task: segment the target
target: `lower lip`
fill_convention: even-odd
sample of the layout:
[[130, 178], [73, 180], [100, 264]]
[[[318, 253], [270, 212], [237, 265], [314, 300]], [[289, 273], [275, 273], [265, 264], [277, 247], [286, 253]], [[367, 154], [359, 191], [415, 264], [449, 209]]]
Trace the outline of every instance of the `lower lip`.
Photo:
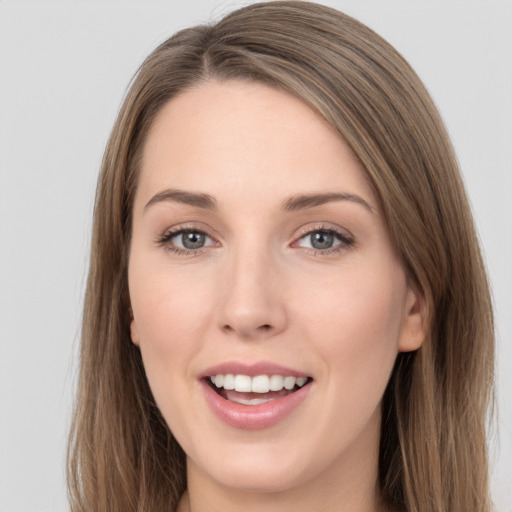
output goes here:
[[259, 405], [245, 405], [230, 401], [225, 399], [217, 393], [204, 381], [200, 381], [201, 386], [205, 395], [208, 404], [218, 418], [230, 426], [238, 429], [251, 430], [260, 430], [274, 426], [288, 416], [296, 408], [301, 404], [308, 394], [311, 387], [311, 383], [306, 385], [294, 392], [290, 394]]

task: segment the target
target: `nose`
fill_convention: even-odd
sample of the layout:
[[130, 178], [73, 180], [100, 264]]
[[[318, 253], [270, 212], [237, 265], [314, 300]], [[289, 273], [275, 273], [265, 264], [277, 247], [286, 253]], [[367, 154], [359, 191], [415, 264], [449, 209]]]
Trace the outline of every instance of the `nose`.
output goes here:
[[219, 305], [219, 326], [225, 333], [237, 336], [245, 340], [261, 340], [271, 338], [284, 330], [287, 322], [285, 306], [283, 299], [283, 280], [278, 267], [278, 263], [269, 251], [261, 250], [247, 250], [238, 250], [232, 256], [227, 264], [222, 276], [221, 291]]

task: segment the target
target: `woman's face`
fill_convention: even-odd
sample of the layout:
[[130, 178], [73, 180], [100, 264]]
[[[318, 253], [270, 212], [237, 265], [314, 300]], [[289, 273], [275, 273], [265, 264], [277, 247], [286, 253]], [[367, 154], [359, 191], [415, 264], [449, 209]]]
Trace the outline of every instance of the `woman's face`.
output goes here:
[[403, 267], [392, 246], [377, 198], [355, 156], [327, 123], [297, 98], [253, 82], [211, 82], [182, 93], [163, 108], [148, 134], [133, 211], [133, 232], [129, 264], [129, 286], [133, 315], [131, 329], [133, 342], [140, 347], [147, 376], [158, 407], [187, 456], [189, 476], [236, 489], [267, 491], [285, 490], [328, 478], [376, 479], [381, 399], [398, 352], [416, 349], [422, 341], [422, 299], [408, 283]]

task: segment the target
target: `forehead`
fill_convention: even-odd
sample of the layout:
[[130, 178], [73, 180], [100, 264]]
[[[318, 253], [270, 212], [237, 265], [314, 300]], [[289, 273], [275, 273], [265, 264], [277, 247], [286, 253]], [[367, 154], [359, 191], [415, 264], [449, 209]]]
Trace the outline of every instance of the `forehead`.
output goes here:
[[162, 108], [148, 134], [143, 154], [138, 196], [146, 198], [164, 188], [172, 187], [205, 192], [220, 198], [235, 194], [248, 200], [253, 195], [268, 202], [286, 195], [343, 188], [366, 196], [370, 201], [374, 200], [374, 193], [363, 169], [349, 147], [328, 123], [305, 103], [291, 95], [255, 82], [237, 81], [218, 82], [212, 81], [185, 91], [170, 101]]

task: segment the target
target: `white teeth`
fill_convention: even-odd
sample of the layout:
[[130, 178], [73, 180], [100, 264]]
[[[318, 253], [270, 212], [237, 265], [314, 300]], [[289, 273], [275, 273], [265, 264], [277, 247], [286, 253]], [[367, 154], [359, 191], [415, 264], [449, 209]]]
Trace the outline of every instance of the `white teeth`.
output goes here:
[[299, 377], [276, 375], [262, 375], [251, 377], [246, 375], [218, 374], [210, 377], [211, 382], [218, 388], [223, 388], [226, 390], [234, 390], [238, 392], [243, 392], [266, 393], [270, 391], [281, 391], [283, 388], [287, 390], [292, 390], [296, 385], [300, 387], [304, 386], [307, 381], [307, 377]]
[[228, 374], [224, 376], [224, 381], [223, 386], [225, 390], [234, 390], [235, 388], [235, 379], [234, 375], [230, 374]]
[[284, 387], [288, 390], [290, 390], [294, 388], [296, 381], [296, 379], [297, 378], [288, 376], [284, 378]]
[[234, 378], [234, 387], [235, 391], [240, 392], [251, 392], [252, 390], [252, 381], [251, 377], [244, 375], [236, 375]]
[[284, 378], [280, 375], [272, 375], [270, 378], [270, 390], [273, 391], [280, 391], [284, 386]]
[[262, 399], [257, 398], [251, 399], [246, 399], [238, 397], [230, 397], [230, 401], [238, 403], [245, 405], [258, 405], [266, 403], [273, 400], [272, 398]]
[[268, 376], [264, 375], [259, 375], [261, 376], [257, 376], [252, 379], [252, 392], [261, 393], [267, 393], [270, 389], [270, 380]]

